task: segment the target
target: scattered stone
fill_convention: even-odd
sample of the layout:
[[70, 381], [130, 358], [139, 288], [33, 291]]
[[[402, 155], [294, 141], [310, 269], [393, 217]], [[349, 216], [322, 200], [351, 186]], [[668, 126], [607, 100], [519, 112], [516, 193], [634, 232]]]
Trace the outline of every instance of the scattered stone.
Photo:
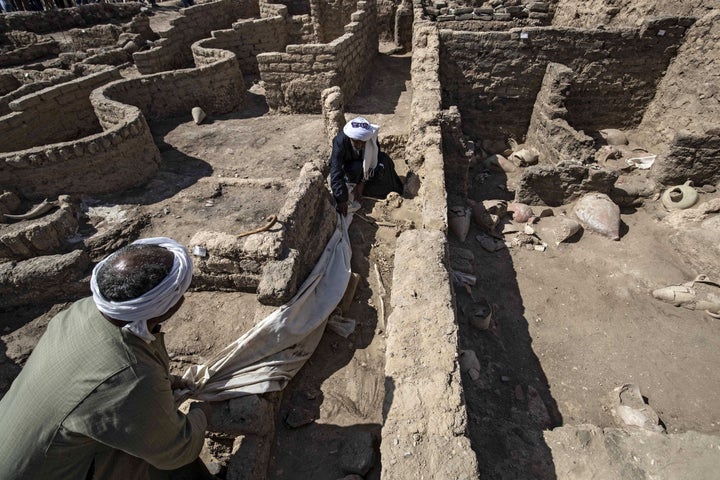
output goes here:
[[576, 204], [574, 210], [575, 214], [578, 218], [583, 226], [588, 229], [614, 240], [619, 240], [620, 218], [620, 209], [607, 195], [599, 193], [590, 193], [581, 198]]
[[706, 184], [702, 186], [701, 189], [704, 193], [713, 193], [717, 191], [716, 187], [712, 185], [708, 184]]
[[297, 428], [311, 423], [320, 417], [316, 409], [315, 410], [299, 407], [292, 407], [286, 416], [285, 423], [291, 428]]
[[528, 148], [523, 148], [512, 153], [508, 159], [515, 164], [522, 166], [528, 166], [537, 164], [539, 160], [539, 154], [536, 149]]
[[535, 232], [542, 241], [555, 246], [574, 237], [582, 228], [580, 224], [576, 221], [564, 216], [548, 217], [543, 219], [534, 226]]
[[499, 154], [495, 154], [488, 157], [485, 161], [485, 165], [489, 170], [493, 171], [509, 173], [515, 172], [517, 168], [514, 164], [505, 157]]
[[473, 252], [467, 249], [456, 247], [450, 247], [450, 262], [451, 270], [459, 271], [464, 273], [471, 274], [475, 273], [475, 260]]
[[505, 242], [486, 234], [482, 233], [478, 235], [477, 234], [476, 239], [480, 244], [482, 248], [490, 252], [495, 252], [505, 248]]
[[461, 350], [459, 360], [460, 368], [462, 372], [468, 372], [471, 368], [480, 371], [481, 369], [481, 365], [477, 357], [476, 353], [472, 350]]

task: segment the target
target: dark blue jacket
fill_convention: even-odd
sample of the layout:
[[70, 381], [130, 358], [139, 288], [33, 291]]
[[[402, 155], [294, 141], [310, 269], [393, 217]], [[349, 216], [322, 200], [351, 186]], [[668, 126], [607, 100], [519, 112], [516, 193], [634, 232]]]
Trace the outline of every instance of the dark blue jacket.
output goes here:
[[353, 183], [358, 183], [363, 177], [363, 149], [356, 158], [350, 138], [341, 131], [333, 140], [332, 153], [330, 159], [330, 181], [333, 195], [337, 203], [342, 203], [348, 201], [348, 194], [346, 182]]

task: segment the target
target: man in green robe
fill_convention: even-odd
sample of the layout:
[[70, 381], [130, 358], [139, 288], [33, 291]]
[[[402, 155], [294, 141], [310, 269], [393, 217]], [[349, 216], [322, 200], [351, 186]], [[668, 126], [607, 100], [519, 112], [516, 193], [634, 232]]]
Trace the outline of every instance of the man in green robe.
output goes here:
[[0, 402], [0, 479], [83, 480], [87, 478], [120, 479], [167, 478], [169, 471], [196, 461], [202, 447], [210, 409], [207, 403], [194, 403], [186, 416], [174, 405], [168, 356], [159, 324], [177, 312], [192, 277], [192, 262], [183, 246], [168, 238], [142, 239], [113, 254], [95, 267], [91, 280], [93, 296], [80, 300], [51, 320], [46, 331], [8, 392]]

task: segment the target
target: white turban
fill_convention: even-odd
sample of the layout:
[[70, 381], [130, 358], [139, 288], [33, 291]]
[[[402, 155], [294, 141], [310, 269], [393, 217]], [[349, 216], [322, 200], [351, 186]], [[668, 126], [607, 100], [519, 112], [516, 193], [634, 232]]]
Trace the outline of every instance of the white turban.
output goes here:
[[157, 245], [173, 253], [174, 259], [172, 268], [168, 275], [155, 287], [141, 296], [130, 300], [117, 302], [106, 300], [100, 293], [97, 282], [97, 274], [102, 265], [106, 262], [107, 258], [97, 264], [93, 270], [90, 285], [94, 301], [100, 312], [115, 320], [130, 322], [122, 328], [149, 343], [156, 339], [147, 329], [147, 320], [163, 315], [178, 302], [191, 283], [193, 266], [192, 260], [184, 246], [169, 238], [163, 237], [136, 240], [133, 244]]
[[363, 141], [367, 141], [375, 135], [379, 129], [379, 125], [370, 124], [364, 117], [357, 117], [347, 123], [343, 128], [344, 134], [352, 139]]

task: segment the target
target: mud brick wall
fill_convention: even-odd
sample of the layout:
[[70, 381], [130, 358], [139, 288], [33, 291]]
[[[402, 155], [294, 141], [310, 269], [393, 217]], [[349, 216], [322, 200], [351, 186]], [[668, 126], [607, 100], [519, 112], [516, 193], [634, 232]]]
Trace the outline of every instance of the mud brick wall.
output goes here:
[[281, 6], [287, 7], [287, 10], [290, 15], [302, 15], [310, 13], [310, 0], [259, 0], [259, 6], [262, 16], [266, 16], [262, 12], [267, 12], [273, 9], [276, 9]]
[[716, 185], [720, 180], [720, 127], [712, 131], [703, 134], [684, 131], [676, 134], [670, 145], [667, 154], [659, 155], [651, 170], [651, 176], [660, 183], [667, 186], [682, 184], [691, 179], [696, 186], [701, 186], [707, 184]]
[[5, 53], [0, 53], [0, 67], [8, 67], [25, 64], [35, 60], [57, 55], [60, 51], [58, 43], [54, 40], [47, 40], [21, 47]]
[[328, 43], [344, 34], [345, 33], [344, 26], [351, 21], [351, 16], [356, 8], [357, 1], [349, 0], [338, 0], [331, 2], [320, 0], [310, 0], [310, 7], [311, 15], [315, 28], [315, 32], [319, 43]]
[[[630, 128], [638, 125], [647, 106], [654, 96], [656, 87], [682, 40], [687, 26], [693, 22], [689, 19], [673, 17], [646, 21], [642, 27], [611, 30], [581, 30], [569, 28], [537, 27], [511, 30], [507, 32], [457, 32], [441, 29], [441, 80], [445, 91], [444, 105], [459, 105], [465, 124], [466, 132], [484, 139], [515, 137], [523, 138], [527, 130], [535, 98], [540, 88], [548, 62], [565, 64], [577, 74], [567, 100], [568, 122], [579, 130], [591, 131], [609, 127]], [[521, 39], [521, 32], [527, 35], [527, 39]]]
[[282, 237], [281, 256], [274, 261], [265, 263], [257, 290], [258, 300], [261, 304], [279, 306], [285, 304], [296, 294], [298, 289], [313, 269], [334, 231], [337, 223], [337, 214], [332, 204], [326, 184], [326, 177], [313, 163], [307, 163], [302, 169], [298, 178], [287, 195], [286, 200], [278, 216], [278, 220], [284, 227], [281, 233]]
[[251, 17], [259, 14], [256, 3], [254, 9], [248, 0], [219, 0], [211, 3], [199, 4], [181, 10], [182, 15], [172, 20], [170, 29], [159, 34], [163, 37], [157, 43], [157, 47], [147, 51], [134, 53], [133, 58], [139, 72], [146, 75], [165, 71], [193, 67], [193, 59], [191, 45], [197, 41], [209, 37], [213, 30], [229, 29], [234, 22], [246, 15]]
[[115, 192], [140, 185], [156, 172], [160, 161], [160, 155], [146, 121], [138, 108], [106, 98], [102, 87], [90, 93], [90, 100], [98, 120], [105, 131], [69, 142], [58, 143], [16, 152], [0, 154], [0, 188], [11, 188], [27, 198], [38, 200], [55, 197], [60, 194], [97, 194]]
[[[16, 86], [4, 94], [0, 95], [0, 116], [6, 115], [12, 112], [8, 104], [14, 100], [49, 87], [72, 80], [76, 78], [74, 74], [68, 71], [57, 69], [48, 69], [43, 71], [31, 71], [17, 70], [12, 74], [0, 74], [0, 92], [4, 91], [3, 87], [11, 87], [13, 84], [10, 79], [14, 80]], [[31, 78], [33, 81], [28, 82]]]
[[206, 43], [212, 43], [213, 39], [206, 39], [195, 43], [192, 47], [194, 62], [198, 67], [154, 74], [111, 83], [104, 89], [106, 96], [122, 103], [138, 107], [147, 119], [159, 119], [189, 114], [193, 107], [201, 107], [208, 115], [228, 113], [236, 109], [242, 104], [244, 97], [244, 81], [235, 55], [230, 51], [204, 47]]
[[9, 152], [26, 149], [45, 144], [68, 141], [84, 136], [98, 133], [101, 129], [89, 100], [90, 92], [96, 88], [114, 79], [120, 78], [118, 71], [114, 69], [104, 71], [54, 86], [10, 102], [9, 107], [14, 112], [0, 118], [0, 152]]
[[259, 74], [256, 57], [259, 53], [283, 50], [288, 43], [288, 36], [286, 19], [281, 16], [257, 19], [242, 20], [232, 25], [232, 29], [215, 31], [212, 32], [212, 38], [203, 42], [204, 47], [224, 49], [232, 52], [236, 55], [238, 63], [243, 74]]
[[80, 51], [84, 51], [90, 48], [95, 48], [103, 46], [111, 46], [115, 44], [123, 30], [120, 26], [109, 24], [91, 27], [86, 29], [72, 29], [64, 33], [64, 37], [68, 38], [74, 49]]
[[575, 76], [574, 72], [566, 66], [550, 62], [547, 67], [545, 76], [537, 96], [526, 138], [525, 144], [534, 148], [538, 151], [541, 163], [555, 164], [561, 161], [572, 160], [583, 162], [593, 160], [595, 151], [593, 139], [585, 134], [574, 129], [565, 119], [566, 112], [565, 101]]
[[265, 82], [267, 103], [272, 110], [284, 113], [317, 113], [321, 111], [320, 99], [322, 90], [336, 85], [341, 87], [347, 98], [351, 98], [358, 90], [369, 69], [372, 60], [377, 53], [378, 39], [375, 21], [375, 1], [358, 1], [358, 10], [351, 15], [351, 23], [345, 26], [345, 34], [327, 44], [288, 45], [283, 52], [264, 53], [257, 56], [261, 79]]
[[62, 31], [74, 28], [83, 27], [123, 20], [128, 20], [140, 13], [142, 4], [138, 2], [129, 2], [127, 3], [94, 3], [77, 7], [35, 12], [25, 11], [8, 13], [0, 16], [0, 31], [8, 31], [15, 30], [28, 31], [36, 33], [45, 33]]

